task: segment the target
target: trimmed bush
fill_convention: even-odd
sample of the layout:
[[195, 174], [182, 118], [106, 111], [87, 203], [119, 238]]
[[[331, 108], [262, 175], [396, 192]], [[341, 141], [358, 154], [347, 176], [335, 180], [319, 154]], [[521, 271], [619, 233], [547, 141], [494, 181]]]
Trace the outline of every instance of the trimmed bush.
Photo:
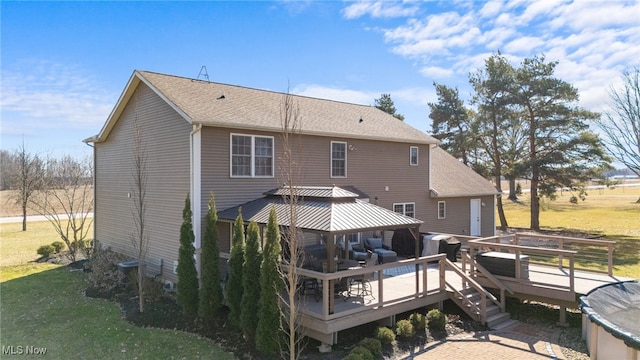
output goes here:
[[408, 338], [412, 337], [415, 333], [413, 326], [410, 320], [406, 319], [401, 319], [403, 320], [399, 320], [396, 324], [396, 332], [397, 336], [404, 338]]
[[88, 271], [87, 280], [89, 286], [102, 292], [106, 293], [118, 287], [121, 283], [123, 279], [123, 274], [118, 270], [118, 264], [128, 258], [111, 250], [102, 250], [100, 246], [97, 246], [93, 257], [84, 265]]
[[42, 245], [44, 246], [40, 246], [37, 250], [37, 253], [42, 256], [42, 257], [47, 258], [52, 254], [55, 252], [55, 248], [51, 245]]
[[394, 340], [395, 342], [396, 335], [393, 330], [386, 327], [379, 327], [376, 331], [376, 339], [378, 339], [381, 343], [382, 344], [391, 344]]
[[409, 318], [413, 326], [415, 331], [424, 330], [426, 327], [426, 322], [427, 324], [426, 318], [424, 314], [419, 313], [415, 313], [411, 314]]
[[355, 348], [351, 350], [350, 354], [355, 354], [359, 356], [364, 360], [373, 360], [374, 358], [370, 350], [362, 346], [356, 346]]
[[51, 245], [54, 249], [55, 254], [56, 253], [60, 253], [65, 247], [65, 246], [64, 242], [58, 241], [56, 241], [51, 244]]
[[444, 330], [447, 320], [446, 315], [437, 309], [433, 309], [428, 312], [426, 317], [427, 319], [427, 325], [429, 329], [438, 330]]
[[351, 353], [348, 354], [341, 359], [343, 360], [364, 360], [359, 354]]
[[362, 346], [368, 349], [374, 357], [378, 357], [381, 356], [382, 352], [382, 345], [380, 340], [372, 338], [363, 338], [357, 345]]

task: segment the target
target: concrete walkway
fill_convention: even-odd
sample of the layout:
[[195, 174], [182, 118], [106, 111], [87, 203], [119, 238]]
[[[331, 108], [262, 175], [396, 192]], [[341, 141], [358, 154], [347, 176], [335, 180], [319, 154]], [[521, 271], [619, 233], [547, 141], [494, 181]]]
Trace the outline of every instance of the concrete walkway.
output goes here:
[[530, 325], [515, 321], [510, 325], [499, 330], [493, 330], [474, 333], [463, 333], [449, 337], [445, 341], [426, 344], [423, 348], [417, 349], [404, 359], [426, 360], [431, 359], [463, 359], [484, 360], [539, 359], [564, 359], [558, 344], [560, 330], [545, 328], [541, 326]]

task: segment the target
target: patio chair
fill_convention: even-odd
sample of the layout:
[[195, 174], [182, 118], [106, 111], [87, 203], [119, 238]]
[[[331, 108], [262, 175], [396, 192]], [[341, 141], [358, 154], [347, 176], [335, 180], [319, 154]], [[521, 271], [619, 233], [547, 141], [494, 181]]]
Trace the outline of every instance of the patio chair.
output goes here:
[[[350, 241], [346, 241], [347, 245], [346, 246], [348, 253], [349, 258], [353, 260], [356, 260], [360, 262], [364, 262], [367, 258], [368, 253], [361, 248], [354, 248], [351, 242]], [[339, 244], [340, 249], [344, 251], [345, 247], [345, 242], [341, 241]]]
[[[374, 300], [375, 298], [373, 295], [372, 288], [370, 282], [374, 277], [374, 272], [370, 272], [361, 275], [350, 277], [349, 296], [351, 296], [354, 285], [356, 287], [355, 292], [355, 296], [357, 297], [372, 296]], [[372, 254], [372, 256], [366, 260], [365, 267], [371, 267], [377, 264], [377, 254]]]
[[393, 251], [386, 245], [384, 243], [382, 238], [367, 238], [365, 241], [365, 248], [372, 251], [377, 254], [379, 259], [379, 263], [383, 263], [394, 262], [397, 260], [397, 252]]

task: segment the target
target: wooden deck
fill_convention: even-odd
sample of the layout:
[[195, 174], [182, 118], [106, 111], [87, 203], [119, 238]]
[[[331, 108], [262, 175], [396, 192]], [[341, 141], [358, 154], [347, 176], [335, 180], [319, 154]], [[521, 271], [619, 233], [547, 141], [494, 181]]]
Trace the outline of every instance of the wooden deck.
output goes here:
[[[578, 298], [596, 288], [607, 284], [635, 279], [618, 277], [604, 273], [574, 269], [572, 252], [564, 250], [557, 250], [557, 256], [569, 259], [569, 267], [534, 264], [528, 266], [528, 279], [523, 279], [501, 276], [483, 275], [478, 266], [473, 266], [468, 262], [449, 263], [444, 254], [436, 255], [378, 265], [368, 268], [351, 269], [334, 273], [321, 273], [300, 268], [300, 274], [307, 277], [314, 278], [321, 284], [317, 301], [313, 294], [300, 295], [301, 324], [306, 335], [328, 344], [334, 344], [337, 340], [337, 332], [374, 321], [384, 321], [391, 326], [395, 321], [395, 315], [428, 306], [436, 306], [441, 302], [450, 298], [454, 292], [463, 290], [473, 281], [487, 288], [497, 288], [496, 281], [509, 292], [511, 296], [523, 299], [536, 300], [559, 305], [561, 309], [560, 320], [562, 321], [564, 307], [576, 307]], [[333, 289], [332, 285], [336, 280], [346, 277], [356, 276], [374, 272], [374, 279], [370, 281], [373, 294], [364, 296], [330, 295], [329, 289]], [[538, 249], [517, 245], [504, 245], [512, 250], [533, 253], [555, 251], [547, 249]], [[453, 265], [460, 270], [454, 272]]]

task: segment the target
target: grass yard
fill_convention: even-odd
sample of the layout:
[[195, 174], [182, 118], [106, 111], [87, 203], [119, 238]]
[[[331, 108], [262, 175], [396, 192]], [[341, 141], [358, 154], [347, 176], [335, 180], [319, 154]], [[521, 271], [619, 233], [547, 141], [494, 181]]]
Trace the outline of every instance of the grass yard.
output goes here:
[[138, 327], [130, 324], [124, 319], [117, 303], [84, 297], [83, 290], [86, 286], [83, 272], [71, 272], [69, 268], [54, 264], [29, 262], [37, 258], [36, 250], [38, 246], [56, 241], [56, 236], [49, 222], [28, 223], [28, 232], [20, 232], [20, 224], [0, 224], [1, 245], [0, 260], [1, 327], [0, 342], [5, 356], [5, 351], [26, 351], [28, 347], [45, 348], [47, 357], [59, 359], [136, 359], [162, 358], [167, 359], [233, 359], [211, 340], [181, 331]]
[[[560, 195], [557, 200], [551, 201], [547, 199], [541, 204], [540, 223], [542, 230], [583, 232], [601, 236], [601, 239], [615, 241], [614, 254], [614, 274], [619, 276], [632, 277], [640, 280], [640, 205], [635, 202], [640, 196], [640, 187], [620, 187], [612, 189], [590, 190], [585, 201], [579, 201], [577, 205], [570, 202], [571, 193], [565, 192]], [[522, 194], [518, 202], [505, 201], [504, 206], [508, 223], [510, 227], [530, 228], [530, 200], [528, 194]], [[602, 259], [604, 265], [607, 259]]]

